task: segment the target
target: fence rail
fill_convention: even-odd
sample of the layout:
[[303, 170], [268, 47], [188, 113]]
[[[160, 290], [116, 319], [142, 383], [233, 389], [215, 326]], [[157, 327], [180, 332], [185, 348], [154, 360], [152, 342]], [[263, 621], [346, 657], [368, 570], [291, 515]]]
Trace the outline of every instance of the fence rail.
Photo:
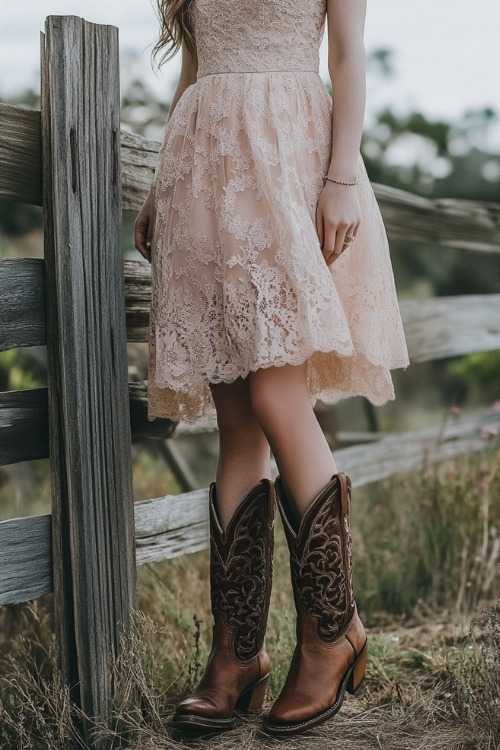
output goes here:
[[[390, 187], [374, 183], [373, 188], [381, 210], [389, 237], [468, 251], [500, 253], [500, 204], [452, 199], [430, 199]], [[42, 205], [40, 130], [40, 112], [12, 105], [0, 104], [0, 196], [26, 203]], [[121, 172], [123, 189], [122, 202], [124, 210], [139, 210], [150, 187], [160, 143], [121, 130]]]
[[[500, 295], [496, 294], [481, 295], [465, 295], [417, 300], [401, 300], [400, 304], [411, 361], [427, 361], [460, 355], [477, 351], [488, 351], [500, 348]], [[13, 301], [4, 312], [3, 325], [0, 331], [0, 350], [23, 346], [42, 345], [46, 344], [45, 303], [44, 289], [45, 277], [45, 261], [36, 259], [0, 259], [0, 297]], [[125, 301], [127, 340], [132, 342], [146, 342], [148, 335], [148, 323], [151, 292], [151, 275], [149, 263], [143, 261], [126, 261], [124, 265], [125, 283]]]
[[[500, 294], [461, 296], [414, 301], [402, 301], [400, 304], [411, 362], [424, 362], [476, 352], [489, 351], [500, 349]], [[4, 437], [0, 449], [0, 466], [30, 459], [47, 458], [49, 454], [49, 432], [47, 391], [43, 388], [30, 390], [0, 393], [0, 428]], [[132, 439], [149, 438], [168, 438], [174, 434], [175, 424], [169, 420], [158, 419], [151, 423], [147, 418], [147, 383], [129, 383], [129, 404], [131, 423]], [[147, 315], [147, 304], [145, 298], [127, 307], [127, 318], [131, 324], [128, 330], [130, 341], [147, 341], [147, 330], [144, 325]], [[46, 342], [42, 325], [34, 324], [41, 336], [35, 340], [35, 336], [20, 329], [20, 336], [40, 345]], [[34, 281], [24, 287], [23, 292], [29, 301], [30, 288], [37, 286]], [[143, 284], [146, 274], [135, 274], [133, 280], [139, 275]], [[146, 264], [131, 262], [128, 266], [141, 266]], [[15, 340], [15, 334], [9, 332], [9, 341]], [[2, 264], [0, 260], [0, 281], [2, 278]], [[28, 317], [27, 313], [19, 318], [25, 321]], [[30, 302], [27, 307], [33, 311], [33, 306]], [[7, 287], [0, 282], [0, 289]], [[144, 285], [144, 291], [150, 289]]]
[[[489, 410], [475, 417], [463, 418], [450, 418], [445, 424], [400, 435], [388, 435], [368, 445], [358, 445], [336, 451], [335, 456], [338, 467], [350, 475], [354, 488], [398, 474], [426, 468], [430, 465], [480, 451], [486, 447], [490, 430], [500, 430], [500, 412]], [[135, 503], [135, 525], [136, 557], [138, 565], [159, 561], [208, 548], [209, 538], [207, 490], [199, 490]], [[0, 582], [0, 605], [21, 602], [52, 591], [52, 568], [50, 516], [46, 515], [11, 520], [0, 522], [0, 569], [3, 573]]]

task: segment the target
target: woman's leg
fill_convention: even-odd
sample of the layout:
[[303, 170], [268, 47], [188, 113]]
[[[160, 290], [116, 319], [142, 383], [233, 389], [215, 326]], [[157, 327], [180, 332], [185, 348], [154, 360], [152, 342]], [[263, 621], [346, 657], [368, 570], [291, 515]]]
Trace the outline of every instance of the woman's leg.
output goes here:
[[270, 479], [270, 449], [263, 432], [251, 409], [248, 382], [240, 379], [233, 384], [211, 386], [217, 411], [220, 437], [220, 451], [216, 483], [211, 485], [209, 501], [210, 533], [210, 592], [214, 623], [212, 647], [204, 674], [194, 693], [179, 704], [172, 720], [174, 726], [180, 730], [215, 731], [231, 729], [236, 722], [235, 709], [257, 713], [262, 706], [269, 674], [269, 660], [264, 644], [272, 581], [273, 534], [275, 503], [274, 485]]
[[250, 374], [248, 378], [251, 407], [271, 447], [279, 469], [282, 482], [299, 515], [303, 514], [312, 501], [337, 471], [330, 449], [313, 410], [307, 384], [306, 364], [298, 366], [288, 365], [259, 370]]
[[[345, 691], [356, 692], [363, 678], [366, 660], [366, 635], [356, 610], [351, 580], [351, 544], [349, 526], [350, 482], [344, 474], [338, 474], [328, 445], [313, 411], [307, 385], [306, 365], [263, 369], [248, 376], [252, 408], [268, 440], [280, 470], [280, 481], [276, 482], [277, 498], [290, 552], [292, 582], [297, 610], [297, 643], [288, 675], [279, 697], [264, 722], [265, 731], [276, 737], [285, 738], [299, 734], [333, 716], [341, 706]], [[307, 518], [299, 519], [309, 507]]]
[[248, 379], [239, 378], [231, 384], [212, 384], [211, 389], [217, 413], [219, 432], [219, 454], [216, 477], [217, 495], [217, 509], [220, 525], [225, 528], [238, 505], [249, 491], [264, 478], [271, 479], [269, 444], [260, 424], [253, 413], [250, 398]]

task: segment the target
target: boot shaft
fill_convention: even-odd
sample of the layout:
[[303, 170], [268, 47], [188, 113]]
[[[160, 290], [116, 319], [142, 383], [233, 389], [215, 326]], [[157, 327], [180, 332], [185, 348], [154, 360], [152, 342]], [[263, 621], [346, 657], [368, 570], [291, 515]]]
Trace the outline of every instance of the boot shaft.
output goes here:
[[317, 635], [325, 643], [334, 643], [345, 633], [355, 613], [355, 605], [352, 582], [352, 545], [349, 522], [351, 482], [345, 474], [336, 474], [328, 485], [321, 491], [308, 508], [302, 518], [298, 530], [294, 529], [288, 502], [279, 477], [276, 481], [277, 504], [282, 518], [289, 549], [293, 590], [299, 625], [301, 621], [301, 612], [316, 620]]
[[274, 541], [274, 489], [271, 481], [262, 479], [246, 496], [238, 506], [225, 530], [221, 530], [216, 511], [216, 493], [215, 484], [211, 484], [210, 493], [211, 566], [210, 575], [212, 611], [216, 625], [221, 617], [234, 634], [232, 638], [235, 656], [242, 662], [252, 659], [262, 649], [268, 614], [273, 571], [272, 564]]

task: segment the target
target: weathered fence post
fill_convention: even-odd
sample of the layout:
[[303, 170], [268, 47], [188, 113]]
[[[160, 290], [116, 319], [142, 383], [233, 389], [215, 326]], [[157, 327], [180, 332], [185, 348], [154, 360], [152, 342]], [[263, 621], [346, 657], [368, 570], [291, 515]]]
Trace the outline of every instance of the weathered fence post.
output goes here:
[[42, 110], [47, 320], [51, 467], [53, 491], [53, 549], [55, 610], [63, 673], [81, 707], [90, 717], [103, 717], [109, 707], [113, 689], [112, 678], [113, 658], [117, 655], [122, 624], [126, 624], [136, 600], [136, 583], [124, 294], [123, 281], [119, 99], [118, 35], [116, 27], [93, 25], [78, 17], [48, 17], [43, 54]]

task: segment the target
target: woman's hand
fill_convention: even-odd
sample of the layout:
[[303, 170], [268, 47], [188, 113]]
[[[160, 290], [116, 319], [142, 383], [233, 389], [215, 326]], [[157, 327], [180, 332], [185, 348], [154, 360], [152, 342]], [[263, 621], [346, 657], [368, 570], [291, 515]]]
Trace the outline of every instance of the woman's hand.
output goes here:
[[154, 199], [153, 192], [151, 189], [137, 217], [135, 224], [135, 247], [148, 262], [151, 262], [151, 243], [154, 219]]
[[327, 180], [319, 197], [316, 214], [316, 225], [322, 253], [327, 264], [330, 265], [339, 258], [342, 252], [347, 249], [356, 236], [361, 218], [361, 212], [358, 195], [354, 186], [341, 185]]

